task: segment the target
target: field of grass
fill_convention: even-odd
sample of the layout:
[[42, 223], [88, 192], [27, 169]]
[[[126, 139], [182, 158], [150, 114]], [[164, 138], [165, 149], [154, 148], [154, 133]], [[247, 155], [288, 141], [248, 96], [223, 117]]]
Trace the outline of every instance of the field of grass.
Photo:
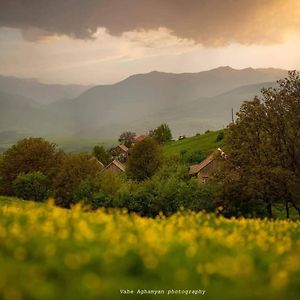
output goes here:
[[[78, 206], [69, 211], [49, 204], [41, 204], [9, 198], [0, 197], [0, 299], [52, 299], [132, 299], [133, 295], [122, 295], [119, 289], [148, 290], [164, 290], [164, 295], [147, 295], [145, 299], [184, 299], [188, 298], [195, 299], [202, 297], [209, 299], [299, 299], [300, 289], [300, 222], [284, 221], [272, 221], [252, 219], [227, 219], [204, 213], [179, 213], [169, 218], [161, 217], [154, 219], [148, 219], [118, 211], [107, 212], [100, 210], [93, 212], [84, 212]], [[205, 295], [167, 295], [168, 290], [194, 291], [205, 290]]]
[[166, 144], [163, 149], [164, 149], [164, 153], [169, 156], [174, 155], [179, 155], [181, 151], [185, 151], [189, 152], [198, 150], [202, 151], [204, 155], [208, 155], [212, 152], [219, 147], [221, 147], [224, 145], [224, 141], [217, 142], [216, 139], [219, 132], [220, 131], [211, 131], [213, 132], [203, 133], [203, 134], [187, 138], [180, 141], [173, 141]]

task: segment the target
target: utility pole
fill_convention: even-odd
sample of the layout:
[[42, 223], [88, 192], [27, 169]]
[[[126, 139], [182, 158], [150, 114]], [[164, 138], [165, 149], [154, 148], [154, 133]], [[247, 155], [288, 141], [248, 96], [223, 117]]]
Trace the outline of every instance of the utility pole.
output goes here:
[[233, 108], [231, 109], [232, 123], [234, 123], [234, 115]]

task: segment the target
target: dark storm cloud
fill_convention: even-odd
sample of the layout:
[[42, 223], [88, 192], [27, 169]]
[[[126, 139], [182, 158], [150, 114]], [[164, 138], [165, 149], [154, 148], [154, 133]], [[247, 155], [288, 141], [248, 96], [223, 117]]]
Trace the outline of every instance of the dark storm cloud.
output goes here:
[[165, 27], [173, 31], [175, 35], [186, 38], [190, 38], [207, 46], [219, 46], [234, 42], [245, 44], [266, 43], [279, 42], [286, 33], [300, 31], [300, 6], [298, 0], [0, 0], [0, 26], [18, 28], [22, 30], [26, 39], [31, 40], [37, 40], [40, 36], [51, 35], [67, 35], [74, 38], [83, 39], [91, 39], [98, 27], [105, 27], [113, 35], [119, 35], [124, 32], [143, 29], [155, 29], [161, 27]]

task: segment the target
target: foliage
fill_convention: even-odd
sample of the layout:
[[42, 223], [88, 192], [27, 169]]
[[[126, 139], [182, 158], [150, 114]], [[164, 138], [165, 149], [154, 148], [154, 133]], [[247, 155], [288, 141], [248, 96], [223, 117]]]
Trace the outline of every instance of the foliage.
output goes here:
[[93, 148], [93, 155], [105, 166], [109, 164], [111, 162], [112, 158], [110, 154], [103, 146], [97, 145]]
[[238, 117], [235, 123], [229, 126], [227, 142], [226, 161], [219, 175], [224, 184], [221, 196], [227, 209], [235, 212], [248, 213], [252, 209], [255, 213], [255, 207], [263, 207], [268, 216], [273, 217], [272, 208], [273, 204], [280, 201], [285, 204], [287, 217], [289, 216], [289, 204], [293, 205], [298, 211], [300, 216], [300, 208], [294, 193], [295, 187], [299, 186], [300, 170], [300, 133], [299, 129], [300, 119], [300, 78], [296, 72], [289, 72], [289, 77], [279, 82], [279, 88], [262, 89], [262, 98], [255, 97], [253, 101], [245, 102], [237, 115]]
[[158, 143], [162, 144], [168, 142], [172, 140], [172, 135], [170, 127], [165, 123], [163, 123], [155, 129], [154, 130], [150, 130], [149, 135], [150, 136], [155, 139]]
[[154, 139], [147, 137], [142, 141], [138, 143], [133, 147], [127, 163], [126, 172], [131, 179], [139, 181], [142, 181], [149, 178], [154, 175], [154, 174], [161, 164], [162, 162], [162, 154], [161, 149]]
[[205, 159], [205, 157], [202, 152], [201, 150], [196, 150], [194, 151], [187, 151], [181, 152], [181, 160], [186, 163], [190, 165], [199, 163]]
[[[132, 289], [159, 290], [164, 289], [166, 295], [169, 289], [194, 290], [204, 289], [209, 299], [288, 299], [295, 300], [299, 298], [300, 288], [300, 223], [289, 221], [273, 221], [254, 219], [228, 219], [205, 213], [178, 213], [169, 217], [145, 218], [122, 211], [113, 210], [108, 213], [103, 210], [87, 213], [75, 206], [70, 211], [53, 206], [10, 199], [0, 199], [0, 276], [1, 280], [0, 299], [69, 299], [78, 300], [100, 299], [124, 299], [124, 295], [119, 292], [120, 288]], [[174, 299], [186, 299], [187, 295], [173, 295]], [[157, 297], [149, 294], [149, 299]]]
[[26, 174], [19, 174], [13, 183], [13, 188], [14, 194], [18, 197], [23, 199], [28, 200], [42, 201], [48, 198], [50, 194], [50, 190], [49, 181], [45, 175], [40, 172], [31, 172]]
[[216, 142], [222, 141], [224, 138], [224, 134], [225, 136], [223, 129], [221, 132], [220, 130], [216, 138]]
[[10, 195], [13, 193], [12, 186], [13, 182], [20, 173], [38, 172], [38, 171], [46, 175], [51, 180], [59, 167], [62, 157], [62, 153], [58, 151], [56, 145], [41, 138], [27, 138], [18, 142], [3, 153], [0, 171], [1, 185], [1, 194]]
[[[91, 156], [87, 154], [82, 153], [80, 154], [69, 154], [65, 155], [62, 161], [59, 169], [54, 179], [54, 189], [58, 204], [65, 207], [69, 207], [70, 205], [75, 203], [78, 198], [78, 189], [82, 181], [95, 177], [101, 171], [98, 162], [94, 160]], [[76, 192], [77, 198], [75, 201], [74, 196]]]
[[120, 136], [118, 140], [120, 143], [124, 143], [125, 146], [129, 148], [131, 147], [133, 143], [136, 136], [136, 133], [128, 131], [127, 132], [123, 132]]

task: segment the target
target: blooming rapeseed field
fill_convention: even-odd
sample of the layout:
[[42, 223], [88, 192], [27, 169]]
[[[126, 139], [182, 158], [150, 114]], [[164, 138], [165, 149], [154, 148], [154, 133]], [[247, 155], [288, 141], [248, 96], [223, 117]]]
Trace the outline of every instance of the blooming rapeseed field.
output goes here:
[[[228, 219], [205, 213], [179, 213], [168, 218], [161, 216], [155, 219], [143, 218], [125, 211], [106, 211], [85, 212], [78, 206], [70, 210], [58, 208], [49, 203], [45, 205], [17, 200], [0, 198], [0, 299], [11, 300], [34, 299], [131, 299], [133, 295], [123, 294], [119, 290], [165, 290], [164, 294], [143, 296], [148, 299], [180, 299], [188, 297], [194, 299], [201, 297], [211, 299], [300, 299], [300, 222], [250, 219]], [[204, 295], [178, 295], [175, 290], [206, 290]], [[173, 296], [167, 294], [167, 290], [174, 290]]]

